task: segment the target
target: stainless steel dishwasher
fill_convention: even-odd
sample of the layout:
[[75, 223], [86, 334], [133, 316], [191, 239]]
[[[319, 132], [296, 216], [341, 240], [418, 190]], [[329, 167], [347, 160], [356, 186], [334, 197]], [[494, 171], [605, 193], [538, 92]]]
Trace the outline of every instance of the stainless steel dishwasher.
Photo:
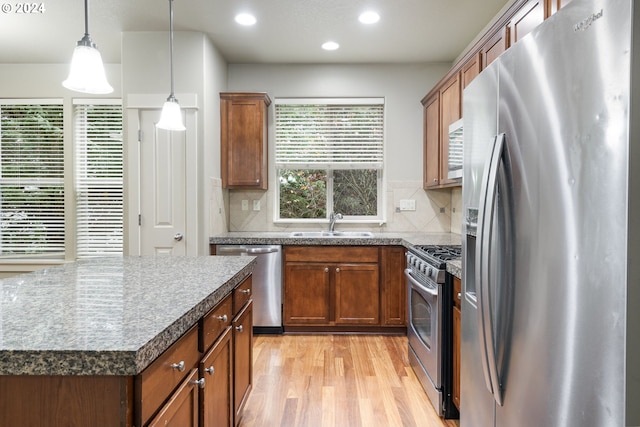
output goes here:
[[282, 318], [282, 247], [278, 245], [216, 245], [216, 254], [223, 256], [257, 256], [257, 264], [253, 272], [252, 284], [253, 292], [253, 333], [270, 334], [279, 334], [283, 333]]

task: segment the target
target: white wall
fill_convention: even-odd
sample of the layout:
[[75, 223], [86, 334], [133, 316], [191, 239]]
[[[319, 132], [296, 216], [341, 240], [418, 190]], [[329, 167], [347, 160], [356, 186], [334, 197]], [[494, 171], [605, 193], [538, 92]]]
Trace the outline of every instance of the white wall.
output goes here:
[[[228, 91], [266, 91], [272, 99], [280, 97], [384, 97], [386, 116], [386, 141], [385, 168], [387, 188], [385, 209], [387, 222], [381, 229], [389, 231], [439, 231], [449, 232], [451, 228], [451, 190], [426, 192], [422, 190], [423, 158], [423, 123], [421, 99], [449, 69], [451, 64], [349, 64], [303, 65], [290, 64], [276, 65], [248, 64], [229, 64]], [[273, 106], [270, 110], [269, 173], [269, 192], [230, 191], [230, 231], [273, 231], [287, 229], [287, 225], [273, 224], [275, 178], [273, 172]], [[400, 200], [405, 198], [416, 199], [417, 208], [415, 212], [394, 212]], [[263, 207], [259, 212], [240, 210], [242, 199], [260, 200]]]
[[[214, 201], [219, 200], [214, 194], [222, 189], [216, 183], [220, 176], [219, 155], [219, 92], [225, 91], [227, 82], [227, 63], [207, 37], [203, 33], [191, 32], [174, 32], [174, 87], [176, 96], [180, 102], [180, 94], [195, 95], [197, 100], [197, 147], [187, 147], [187, 152], [191, 151], [196, 153], [188, 165], [189, 173], [196, 171], [196, 182], [187, 182], [187, 192], [195, 192], [194, 203], [188, 203], [187, 210], [188, 221], [195, 220], [197, 227], [196, 239], [199, 254], [208, 254], [208, 236], [227, 229], [225, 215], [211, 214], [220, 210]], [[123, 35], [122, 65], [125, 106], [127, 108], [127, 97], [133, 94], [140, 95], [157, 95], [158, 110], [170, 92], [170, 63], [169, 32], [130, 32]], [[126, 164], [128, 173], [134, 172], [135, 164]]]

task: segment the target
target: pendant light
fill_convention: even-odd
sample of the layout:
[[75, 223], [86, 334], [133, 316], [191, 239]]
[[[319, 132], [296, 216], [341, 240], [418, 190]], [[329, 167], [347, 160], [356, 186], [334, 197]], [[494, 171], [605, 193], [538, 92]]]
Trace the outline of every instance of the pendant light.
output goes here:
[[96, 44], [91, 40], [88, 27], [88, 0], [84, 0], [85, 12], [85, 33], [81, 40], [78, 41], [73, 53], [69, 75], [67, 79], [62, 83], [64, 87], [74, 91], [92, 94], [107, 94], [113, 92], [113, 87], [111, 87], [106, 78], [104, 67], [100, 53], [97, 49]]
[[173, 0], [169, 0], [170, 22], [170, 85], [171, 83], [170, 94], [163, 106], [161, 113], [160, 120], [156, 125], [157, 128], [169, 130], [182, 131], [186, 129], [183, 123], [181, 110], [177, 100], [174, 95], [173, 64]]

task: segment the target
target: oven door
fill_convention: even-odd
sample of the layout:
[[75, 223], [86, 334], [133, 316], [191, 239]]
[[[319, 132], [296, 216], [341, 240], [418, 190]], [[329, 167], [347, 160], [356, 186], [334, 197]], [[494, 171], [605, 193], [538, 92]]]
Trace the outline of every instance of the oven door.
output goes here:
[[406, 269], [405, 273], [408, 283], [409, 315], [408, 336], [409, 344], [426, 371], [435, 389], [441, 389], [442, 383], [441, 373], [442, 353], [442, 311], [439, 285], [430, 280], [425, 284], [418, 282], [411, 274], [411, 269]]

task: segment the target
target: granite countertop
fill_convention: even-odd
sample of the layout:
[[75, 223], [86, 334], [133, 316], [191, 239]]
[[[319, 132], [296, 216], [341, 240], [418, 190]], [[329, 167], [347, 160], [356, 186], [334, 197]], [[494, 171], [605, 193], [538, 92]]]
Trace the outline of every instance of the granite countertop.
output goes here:
[[399, 245], [407, 247], [414, 245], [461, 245], [461, 235], [453, 233], [420, 233], [374, 232], [372, 237], [291, 237], [291, 232], [229, 232], [223, 234], [210, 237], [210, 244], [236, 244], [257, 245], [262, 244], [285, 245]]
[[251, 273], [256, 262], [254, 257], [196, 257], [151, 256], [147, 257], [112, 257], [78, 261], [6, 279], [0, 280], [0, 375], [137, 375], [153, 361]]

